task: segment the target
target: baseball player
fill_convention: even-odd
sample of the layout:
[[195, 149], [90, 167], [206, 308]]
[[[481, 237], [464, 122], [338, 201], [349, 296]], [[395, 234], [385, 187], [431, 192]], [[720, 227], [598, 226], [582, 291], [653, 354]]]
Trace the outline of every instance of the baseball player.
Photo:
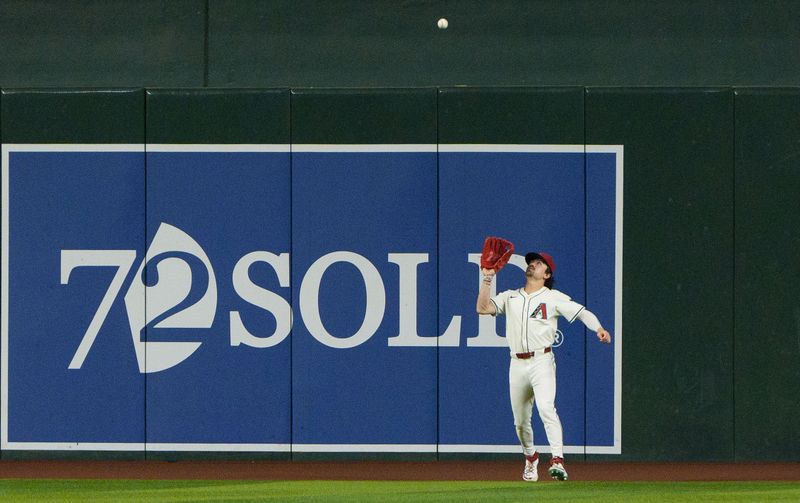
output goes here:
[[554, 404], [556, 392], [556, 364], [552, 350], [559, 317], [563, 317], [571, 323], [578, 318], [585, 326], [596, 333], [599, 340], [604, 343], [611, 343], [611, 334], [603, 328], [595, 315], [566, 295], [552, 288], [555, 263], [549, 254], [542, 252], [526, 254], [525, 287], [515, 290], [508, 290], [490, 298], [491, 285], [496, 270], [482, 268], [483, 277], [479, 291], [476, 309], [479, 314], [494, 315], [506, 315], [506, 336], [511, 355], [509, 371], [509, 390], [516, 431], [526, 459], [522, 480], [529, 481], [538, 481], [538, 454], [535, 450], [531, 423], [532, 407], [535, 402], [551, 448], [552, 455], [549, 471], [550, 476], [558, 480], [567, 480], [568, 476], [563, 458], [563, 430]]

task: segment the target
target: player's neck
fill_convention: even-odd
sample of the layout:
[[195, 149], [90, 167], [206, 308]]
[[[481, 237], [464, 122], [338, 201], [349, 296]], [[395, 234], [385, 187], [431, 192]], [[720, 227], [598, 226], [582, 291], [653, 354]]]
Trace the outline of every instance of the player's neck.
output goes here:
[[524, 287], [524, 291], [529, 294], [537, 291], [544, 287], [544, 280], [540, 279], [528, 278]]

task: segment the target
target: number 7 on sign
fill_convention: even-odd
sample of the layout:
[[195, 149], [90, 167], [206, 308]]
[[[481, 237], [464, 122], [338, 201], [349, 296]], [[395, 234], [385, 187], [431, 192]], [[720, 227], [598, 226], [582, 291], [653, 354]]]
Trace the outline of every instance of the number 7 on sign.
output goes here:
[[136, 250], [61, 250], [61, 285], [68, 284], [71, 272], [78, 267], [107, 267], [116, 266], [117, 270], [98, 308], [69, 365], [68, 369], [80, 369], [100, 330], [136, 258]]

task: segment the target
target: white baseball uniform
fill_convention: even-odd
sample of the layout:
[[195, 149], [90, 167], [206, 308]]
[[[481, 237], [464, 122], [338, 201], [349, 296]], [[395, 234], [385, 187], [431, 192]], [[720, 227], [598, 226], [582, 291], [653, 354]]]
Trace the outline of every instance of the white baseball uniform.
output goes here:
[[600, 328], [600, 323], [594, 315], [562, 292], [543, 287], [538, 291], [528, 294], [522, 289], [505, 291], [491, 298], [496, 308], [496, 315], [506, 315], [506, 338], [510, 349], [509, 386], [510, 397], [517, 434], [526, 456], [533, 456], [535, 452], [531, 422], [532, 406], [535, 401], [554, 457], [563, 457], [563, 430], [555, 407], [556, 383], [556, 364], [551, 348], [554, 341], [559, 316], [571, 322], [578, 318], [589, 328], [595, 331]]

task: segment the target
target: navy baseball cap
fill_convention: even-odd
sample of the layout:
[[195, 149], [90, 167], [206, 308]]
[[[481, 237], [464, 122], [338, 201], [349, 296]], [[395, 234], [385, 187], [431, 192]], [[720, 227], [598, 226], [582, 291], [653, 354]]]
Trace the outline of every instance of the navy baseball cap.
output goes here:
[[547, 253], [543, 252], [530, 252], [525, 255], [526, 264], [528, 264], [535, 259], [539, 259], [543, 261], [549, 267], [551, 275], [554, 275], [555, 271], [555, 264], [551, 255]]

